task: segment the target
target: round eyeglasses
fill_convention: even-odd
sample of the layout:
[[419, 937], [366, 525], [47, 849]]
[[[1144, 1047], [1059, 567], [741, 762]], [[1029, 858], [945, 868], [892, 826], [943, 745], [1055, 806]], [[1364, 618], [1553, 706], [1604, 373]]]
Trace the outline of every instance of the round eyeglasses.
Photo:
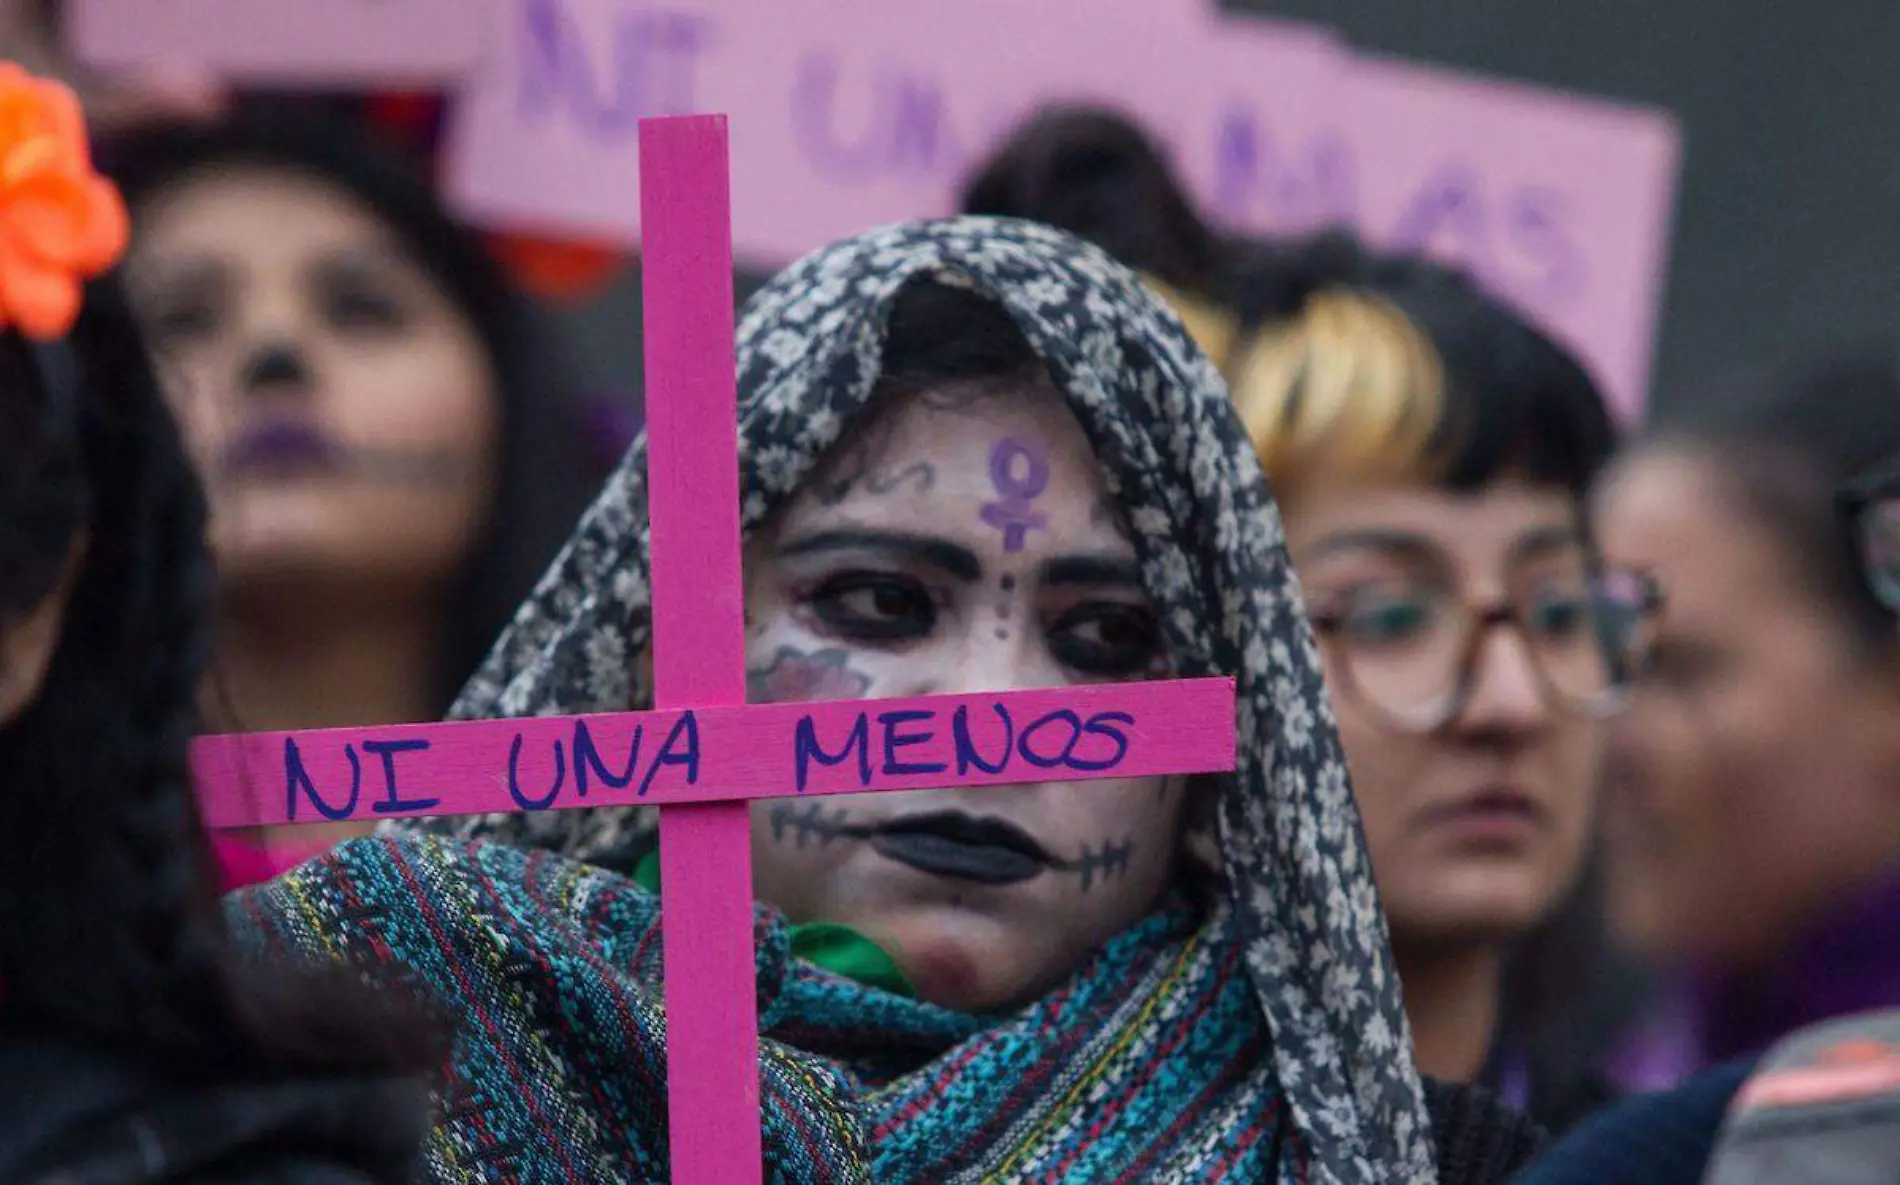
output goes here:
[[1837, 504], [1851, 525], [1866, 581], [1871, 591], [1890, 610], [1900, 614], [1900, 459], [1848, 483], [1837, 492]]
[[1606, 717], [1627, 705], [1629, 686], [1646, 661], [1660, 622], [1664, 599], [1659, 583], [1647, 572], [1611, 568], [1522, 582], [1500, 603], [1477, 607], [1447, 588], [1417, 581], [1374, 582], [1344, 591], [1314, 609], [1310, 619], [1337, 659], [1334, 669], [1345, 685], [1339, 690], [1374, 710], [1393, 726], [1407, 732], [1428, 732], [1443, 726], [1463, 711], [1476, 686], [1483, 643], [1493, 628], [1508, 624], [1520, 634], [1546, 696], [1558, 707], [1594, 717]]

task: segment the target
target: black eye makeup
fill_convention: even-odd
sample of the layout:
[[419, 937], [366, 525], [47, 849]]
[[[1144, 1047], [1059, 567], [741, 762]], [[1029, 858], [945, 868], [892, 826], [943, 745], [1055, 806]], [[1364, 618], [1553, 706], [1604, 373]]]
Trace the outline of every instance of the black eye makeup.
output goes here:
[[1110, 679], [1131, 678], [1151, 672], [1162, 655], [1163, 647], [1159, 622], [1153, 610], [1144, 605], [1118, 601], [1083, 601], [1062, 611], [1045, 629], [1051, 653], [1062, 663], [1089, 676]]
[[[824, 557], [809, 579], [794, 582], [789, 593], [799, 615], [830, 638], [868, 646], [903, 647], [929, 639], [952, 612], [987, 621], [993, 604], [977, 554], [956, 543], [932, 536], [854, 529], [828, 530], [787, 541], [777, 549], [777, 559], [802, 566]], [[1165, 652], [1158, 617], [1143, 595], [1139, 569], [1133, 559], [1114, 556], [1073, 556], [1049, 560], [1032, 576], [1044, 609], [1040, 614], [1045, 645], [1058, 662], [1088, 678], [1110, 680], [1143, 677], [1155, 671]], [[1018, 586], [1016, 574], [1005, 572], [996, 581], [1007, 598]]]
[[1068, 605], [1047, 619], [1045, 631], [1051, 653], [1065, 665], [1089, 677], [1113, 680], [1140, 677], [1153, 672], [1165, 653], [1158, 618], [1146, 602], [1139, 564], [1132, 556], [1082, 555], [1052, 558], [1041, 569], [1041, 584], [1045, 589], [1060, 592], [1070, 599]]
[[899, 573], [849, 569], [827, 577], [795, 595], [795, 601], [822, 625], [827, 633], [842, 639], [872, 644], [890, 644], [916, 641], [929, 635], [935, 627], [940, 613], [929, 589], [917, 578]]
[[[967, 586], [979, 579], [982, 567], [973, 552], [949, 542], [926, 536], [850, 528], [824, 531], [787, 541], [776, 550], [780, 562], [824, 564], [809, 581], [791, 591], [794, 603], [823, 633], [840, 640], [874, 646], [897, 647], [923, 640], [935, 630], [952, 586]], [[919, 573], [931, 573], [930, 581]]]

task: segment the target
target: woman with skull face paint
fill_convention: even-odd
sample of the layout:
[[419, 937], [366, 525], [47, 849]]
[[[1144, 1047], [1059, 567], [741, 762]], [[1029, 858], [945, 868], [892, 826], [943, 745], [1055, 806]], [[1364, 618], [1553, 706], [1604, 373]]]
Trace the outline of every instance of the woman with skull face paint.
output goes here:
[[[1260, 474], [1218, 378], [1183, 330], [1128, 270], [1067, 235], [1023, 223], [975, 219], [895, 227], [831, 246], [782, 274], [751, 301], [738, 344], [749, 655], [758, 699], [980, 691], [1221, 672], [1237, 676], [1242, 747], [1232, 776], [928, 791], [826, 800], [818, 812], [758, 803], [754, 819], [767, 1177], [791, 1181], [1014, 1179], [1452, 1182], [1500, 1180], [1533, 1146], [1531, 1132], [1470, 1092], [1421, 1089], [1318, 665]], [[507, 1017], [467, 1034], [429, 1169], [445, 1182], [472, 1170], [527, 1172], [529, 1157], [637, 1180], [665, 1172], [658, 897], [609, 868], [638, 868], [652, 848], [645, 812], [595, 810], [466, 819], [457, 837], [394, 835], [354, 842], [235, 903], [256, 947], [420, 972], [455, 1014]], [[636, 447], [457, 707], [467, 717], [622, 709], [652, 702], [641, 657], [650, 640], [644, 447]]]
[[107, 144], [101, 155], [125, 190], [136, 228], [127, 282], [208, 487], [219, 578], [220, 649], [207, 705], [213, 724], [228, 731], [438, 719], [559, 543], [586, 496], [558, 385], [548, 381], [525, 312], [471, 233], [449, 218], [422, 177], [343, 126], [287, 108], [254, 107], [225, 122], [153, 128]]

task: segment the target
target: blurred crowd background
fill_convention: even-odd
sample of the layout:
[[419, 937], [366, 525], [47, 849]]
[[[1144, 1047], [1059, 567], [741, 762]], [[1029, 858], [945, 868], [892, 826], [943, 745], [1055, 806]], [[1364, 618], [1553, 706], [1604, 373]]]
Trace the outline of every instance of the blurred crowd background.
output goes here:
[[[1265, 236], [1222, 225], [1180, 180], [1156, 129], [1098, 104], [1043, 109], [1001, 136], [959, 186], [964, 210], [1038, 218], [1098, 241], [1160, 288], [1224, 372], [1286, 513], [1292, 549], [1345, 532], [1398, 540], [1302, 562], [1426, 1071], [1490, 1084], [1558, 1132], [1629, 1093], [1668, 1087], [1810, 1023], [1900, 1002], [1900, 663], [1894, 621], [1837, 491], [1900, 455], [1900, 72], [1900, 6], [1868, 0], [1802, 7], [1763, 0], [1527, 5], [1503, 1], [1275, 0], [1234, 9], [1327, 24], [1357, 49], [1666, 112], [1681, 140], [1641, 421], [1615, 423], [1600, 376], [1553, 331], [1452, 268], [1335, 233]], [[446, 97], [426, 90], [289, 91], [230, 84], [191, 68], [112, 75], [82, 66], [61, 44], [54, 0], [0, 0], [0, 56], [69, 79], [89, 106], [102, 169], [123, 187], [134, 223], [127, 273], [133, 308], [180, 391], [179, 415], [197, 455], [236, 460], [326, 447], [291, 423], [258, 423], [231, 410], [262, 395], [322, 388], [334, 421], [383, 444], [374, 479], [317, 515], [212, 487], [220, 588], [220, 728], [266, 729], [405, 721], [439, 716], [641, 424], [638, 245], [604, 236], [461, 222], [436, 189]], [[1602, 560], [1629, 583], [1612, 591], [1641, 636], [1626, 670], [1572, 668], [1551, 588]], [[1448, 836], [1418, 822], [1430, 786], [1478, 767], [1517, 771], [1470, 790], [1471, 826]], [[1493, 645], [1496, 613], [1515, 614], [1523, 644]], [[1571, 523], [1580, 559], [1538, 541]], [[768, 274], [762, 265], [740, 276], [741, 297]]]

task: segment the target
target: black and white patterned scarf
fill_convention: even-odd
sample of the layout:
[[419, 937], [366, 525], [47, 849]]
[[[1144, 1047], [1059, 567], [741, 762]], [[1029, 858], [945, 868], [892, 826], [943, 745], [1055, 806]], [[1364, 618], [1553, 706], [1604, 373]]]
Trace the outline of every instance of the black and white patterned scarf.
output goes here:
[[[749, 302], [737, 339], [743, 528], [750, 533], [789, 497], [864, 409], [878, 379], [886, 318], [904, 284], [920, 277], [972, 287], [1008, 310], [1083, 425], [1128, 522], [1180, 676], [1235, 675], [1241, 751], [1220, 795], [1218, 818], [1227, 892], [1245, 938], [1244, 961], [1271, 1029], [1277, 1076], [1319, 1185], [1432, 1185], [1431, 1140], [1386, 931], [1315, 646], [1283, 542], [1280, 518], [1221, 379], [1175, 318], [1128, 269], [1066, 234], [1020, 221], [964, 218], [876, 230], [819, 251], [782, 273]], [[651, 631], [645, 438], [635, 444], [454, 709], [459, 718], [580, 713], [650, 707], [652, 694], [638, 660]], [[649, 811], [604, 809], [449, 820], [456, 834], [551, 849], [587, 860], [612, 857], [653, 826]]]

